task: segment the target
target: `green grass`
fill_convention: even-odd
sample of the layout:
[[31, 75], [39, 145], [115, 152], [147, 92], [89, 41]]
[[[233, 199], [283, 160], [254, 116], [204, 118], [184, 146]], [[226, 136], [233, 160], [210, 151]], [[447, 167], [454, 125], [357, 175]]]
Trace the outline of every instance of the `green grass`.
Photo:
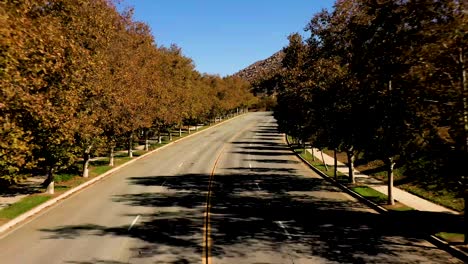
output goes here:
[[[52, 196], [40, 195], [31, 195], [25, 197], [19, 201], [7, 207], [0, 210], [0, 219], [12, 219], [29, 210], [49, 200]], [[132, 158], [128, 157], [126, 151], [115, 154], [114, 167], [108, 166], [109, 159], [105, 158], [93, 161], [90, 162], [90, 176], [93, 177], [100, 175], [110, 170], [131, 160]], [[62, 183], [65, 185], [55, 185], [55, 191], [64, 191], [76, 186], [77, 186], [86, 181], [86, 179], [82, 178], [76, 173], [59, 173], [55, 175], [55, 183]], [[171, 142], [168, 137], [163, 137], [163, 141], [162, 144], [157, 144], [150, 146], [150, 149], [154, 149]], [[135, 157], [145, 154], [148, 151], [137, 150], [133, 152]], [[190, 134], [183, 132], [182, 137], [178, 137], [178, 132], [173, 134], [173, 141], [176, 139], [185, 137]], [[210, 126], [203, 126], [198, 129], [198, 131], [192, 131], [191, 134], [207, 129]]]
[[[310, 152], [306, 151], [305, 151], [301, 148], [295, 148], [294, 151], [298, 154], [304, 159], [306, 160], [316, 168], [323, 172], [325, 174], [329, 177], [334, 178], [334, 166], [328, 166], [328, 171], [326, 168], [324, 164], [317, 158], [316, 157], [314, 162], [313, 156]], [[341, 172], [337, 171], [338, 181], [341, 182], [347, 182], [347, 177], [343, 174]], [[291, 142], [291, 139], [289, 139], [289, 142]]]
[[51, 198], [51, 196], [36, 195], [32, 195], [26, 197], [15, 203], [1, 210], [0, 211], [0, 218], [11, 219], [12, 219], [29, 210], [37, 206], [38, 205], [43, 203]]
[[72, 179], [77, 176], [76, 174], [60, 173], [58, 174], [57, 175], [56, 173], [55, 178], [54, 177], [56, 183], [59, 183], [71, 180]]
[[97, 176], [104, 173], [113, 168], [113, 167], [105, 165], [101, 165], [103, 166], [99, 166], [91, 168], [90, 169], [90, 175], [93, 176]]
[[464, 211], [464, 201], [462, 197], [457, 197], [457, 193], [451, 192], [447, 190], [442, 190], [432, 191], [428, 189], [418, 185], [414, 184], [404, 184], [397, 187], [423, 198], [446, 207], [460, 212]]
[[364, 197], [369, 200], [377, 204], [383, 205], [387, 210], [392, 211], [400, 211], [398, 212], [410, 211], [414, 210], [414, 209], [398, 202], [394, 204], [396, 205], [387, 205], [388, 200], [388, 196], [377, 191], [367, 186], [353, 186], [355, 187], [350, 187], [350, 189]]
[[413, 208], [400, 203], [396, 202], [395, 206], [386, 205], [382, 206], [384, 207], [388, 210], [393, 211], [398, 211], [402, 212], [409, 211], [414, 211], [415, 209]]
[[146, 153], [147, 153], [147, 151], [141, 150], [135, 150], [134, 152], [133, 150], [133, 155], [134, 157], [138, 157]]
[[[359, 194], [367, 199], [372, 201], [377, 204], [381, 204], [383, 205], [387, 203], [388, 199], [387, 195], [381, 193], [367, 186], [351, 186], [350, 189]], [[312, 154], [308, 152], [304, 152], [302, 148], [294, 148], [294, 152], [298, 154], [303, 158], [308, 161], [311, 165], [318, 169], [330, 178], [334, 178], [334, 173], [333, 166], [328, 166], [328, 171], [322, 161], [316, 157], [314, 162]], [[414, 209], [403, 204], [398, 203], [393, 206], [385, 206], [387, 210], [394, 211], [410, 211]], [[338, 171], [337, 180], [338, 182], [345, 185], [349, 183], [349, 178], [345, 175]], [[290, 143], [292, 142], [291, 136], [287, 136]]]
[[364, 197], [378, 204], [386, 203], [388, 198], [387, 196], [367, 186], [354, 186], [356, 187], [351, 187], [350, 189]]
[[460, 243], [464, 241], [464, 234], [460, 233], [438, 232], [435, 236], [436, 236], [450, 243]]

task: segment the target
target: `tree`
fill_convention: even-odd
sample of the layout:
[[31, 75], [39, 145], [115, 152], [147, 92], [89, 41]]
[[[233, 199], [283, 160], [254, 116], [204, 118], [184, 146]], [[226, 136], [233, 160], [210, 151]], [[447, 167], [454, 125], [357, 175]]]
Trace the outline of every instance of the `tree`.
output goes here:
[[14, 110], [17, 121], [27, 134], [33, 135], [32, 153], [35, 161], [48, 175], [47, 179], [44, 183], [49, 193], [53, 193], [54, 178], [53, 174], [54, 170], [66, 166], [75, 160], [73, 152], [74, 144], [74, 133], [77, 129], [75, 119], [76, 109], [80, 101], [79, 92], [82, 88], [83, 78], [82, 71], [86, 66], [88, 54], [82, 47], [68, 38], [67, 24], [68, 20], [63, 18], [67, 8], [60, 1], [25, 1], [20, 3], [15, 1], [7, 1], [7, 10], [12, 10], [8, 15], [15, 27], [21, 34], [11, 35], [17, 46], [11, 47], [9, 57], [12, 58], [8, 74], [19, 81], [13, 82], [17, 99], [10, 98], [10, 102], [15, 101], [19, 103]]

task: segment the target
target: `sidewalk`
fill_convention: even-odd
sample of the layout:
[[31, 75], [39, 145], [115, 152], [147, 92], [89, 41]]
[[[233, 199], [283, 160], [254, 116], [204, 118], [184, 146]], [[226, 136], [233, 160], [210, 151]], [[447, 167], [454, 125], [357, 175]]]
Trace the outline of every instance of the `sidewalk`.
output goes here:
[[[393, 192], [394, 198], [401, 203], [413, 208], [419, 211], [438, 212], [450, 213], [455, 214], [460, 214], [455, 211], [433, 203], [398, 188], [394, 187]], [[388, 194], [387, 185], [381, 181], [363, 174], [355, 169], [355, 178], [357, 183], [364, 183], [370, 187], [375, 190], [386, 195]], [[338, 160], [338, 171], [347, 176], [348, 176], [348, 167], [344, 164]], [[324, 162], [330, 166], [334, 166], [334, 158], [324, 153], [323, 154]], [[319, 150], [314, 148], [315, 149], [308, 149], [306, 150], [320, 160], [322, 160], [322, 154]]]

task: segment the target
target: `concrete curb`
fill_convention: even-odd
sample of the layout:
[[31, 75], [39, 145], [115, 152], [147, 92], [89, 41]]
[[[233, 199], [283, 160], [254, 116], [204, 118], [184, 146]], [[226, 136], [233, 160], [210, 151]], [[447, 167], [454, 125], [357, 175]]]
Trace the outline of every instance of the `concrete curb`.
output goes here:
[[465, 252], [451, 245], [445, 241], [433, 235], [430, 235], [427, 239], [429, 242], [451, 254], [453, 256], [458, 258], [466, 263], [468, 263], [468, 253]]
[[[388, 210], [381, 206], [369, 200], [340, 183], [338, 182], [334, 179], [325, 174], [310, 163], [298, 154], [299, 153], [294, 152], [297, 157], [303, 161], [306, 165], [323, 178], [329, 182], [335, 185], [348, 194], [369, 206], [370, 207], [380, 213], [388, 213]], [[292, 149], [291, 145], [286, 135], [286, 141], [289, 147]]]
[[[322, 172], [311, 164], [297, 153], [293, 151], [298, 158], [303, 161], [306, 165], [323, 178], [329, 182], [335, 185], [353, 197], [357, 199], [370, 207], [381, 214], [386, 214], [390, 212], [383, 207], [369, 200], [340, 183], [335, 180]], [[431, 235], [426, 238], [426, 240], [441, 249], [445, 250], [453, 256], [467, 263], [468, 263], [468, 253], [465, 252], [453, 246], [433, 235]], [[291, 145], [286, 135], [285, 134], [286, 141], [289, 147], [293, 150]]]
[[209, 127], [203, 130], [194, 132], [193, 133], [182, 138], [176, 140], [151, 151], [140, 156], [136, 157], [129, 161], [106, 172], [67, 191], [62, 194], [43, 203], [22, 214], [15, 218], [0, 226], [0, 234], [1, 234], [32, 217], [42, 211], [56, 204], [60, 201], [85, 188], [97, 182], [123, 168], [137, 161], [155, 153], [173, 144], [204, 132], [233, 120], [246, 114], [242, 114], [223, 121], [219, 123]]

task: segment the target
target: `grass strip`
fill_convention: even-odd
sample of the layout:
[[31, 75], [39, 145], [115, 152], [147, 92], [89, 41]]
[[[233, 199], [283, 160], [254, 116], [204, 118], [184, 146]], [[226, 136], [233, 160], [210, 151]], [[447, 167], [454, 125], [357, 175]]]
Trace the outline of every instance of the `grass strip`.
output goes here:
[[[92, 178], [100, 175], [133, 159], [128, 157], [126, 153], [122, 152], [115, 154], [114, 167], [108, 166], [109, 158], [105, 158], [93, 161], [90, 162], [90, 173], [89, 171], [90, 178], [86, 179], [78, 175], [67, 173], [59, 173], [55, 175], [55, 182], [63, 184], [55, 186], [56, 191], [62, 192], [77, 186]], [[12, 219], [49, 200], [53, 196], [43, 195], [31, 195], [23, 198], [19, 201], [10, 205], [6, 208], [0, 209], [0, 220], [8, 219], [8, 220]], [[167, 139], [164, 139], [161, 144], [155, 144], [150, 146], [150, 151], [172, 142]], [[148, 152], [143, 150], [135, 150], [133, 153], [136, 158]], [[192, 134], [202, 131], [213, 125], [199, 127], [198, 130], [192, 132]], [[175, 136], [174, 135], [173, 140], [183, 138], [189, 135], [189, 133], [183, 133], [181, 137]], [[45, 188], [40, 190], [45, 192]]]
[[24, 198], [17, 202], [12, 204], [4, 209], [0, 210], [0, 218], [11, 219], [12, 219], [33, 208], [40, 204], [44, 203], [45, 202], [51, 198], [51, 196], [39, 195], [32, 195], [30, 196], [24, 197]]
[[387, 195], [381, 193], [367, 186], [357, 186], [353, 187], [350, 187], [350, 189], [364, 197], [369, 200], [373, 201], [374, 203], [381, 204], [387, 202], [388, 197], [387, 196]]
[[[336, 180], [340, 183], [347, 186], [353, 191], [359, 194], [369, 200], [377, 204], [383, 205], [387, 210], [392, 211], [410, 211], [414, 209], [398, 202], [394, 205], [390, 206], [386, 204], [388, 200], [388, 196], [377, 191], [369, 187], [364, 185], [356, 186], [349, 186], [349, 177], [338, 171]], [[318, 169], [330, 178], [334, 178], [333, 166], [328, 166], [328, 171], [321, 160], [317, 158], [314, 159], [310, 152], [306, 151], [302, 148], [293, 148], [295, 153], [299, 155], [313, 166]], [[289, 135], [288, 138], [289, 142], [293, 142], [293, 140]]]
[[415, 184], [402, 184], [397, 187], [422, 198], [441, 205], [459, 212], [463, 212], [464, 208], [464, 202], [462, 197], [458, 197], [456, 192], [450, 192], [447, 190], [441, 190], [435, 191], [426, 189], [419, 186]]
[[435, 234], [435, 236], [444, 240], [450, 243], [463, 243], [464, 241], [464, 234], [460, 233], [441, 232]]
[[[294, 151], [311, 164], [329, 177], [334, 178], [334, 166], [328, 166], [328, 171], [323, 162], [322, 162], [316, 158], [314, 159], [313, 154], [308, 151], [304, 151], [304, 149], [300, 148], [295, 148]], [[348, 179], [344, 174], [339, 171], [337, 171], [338, 181], [341, 183], [345, 183], [349, 180]]]

